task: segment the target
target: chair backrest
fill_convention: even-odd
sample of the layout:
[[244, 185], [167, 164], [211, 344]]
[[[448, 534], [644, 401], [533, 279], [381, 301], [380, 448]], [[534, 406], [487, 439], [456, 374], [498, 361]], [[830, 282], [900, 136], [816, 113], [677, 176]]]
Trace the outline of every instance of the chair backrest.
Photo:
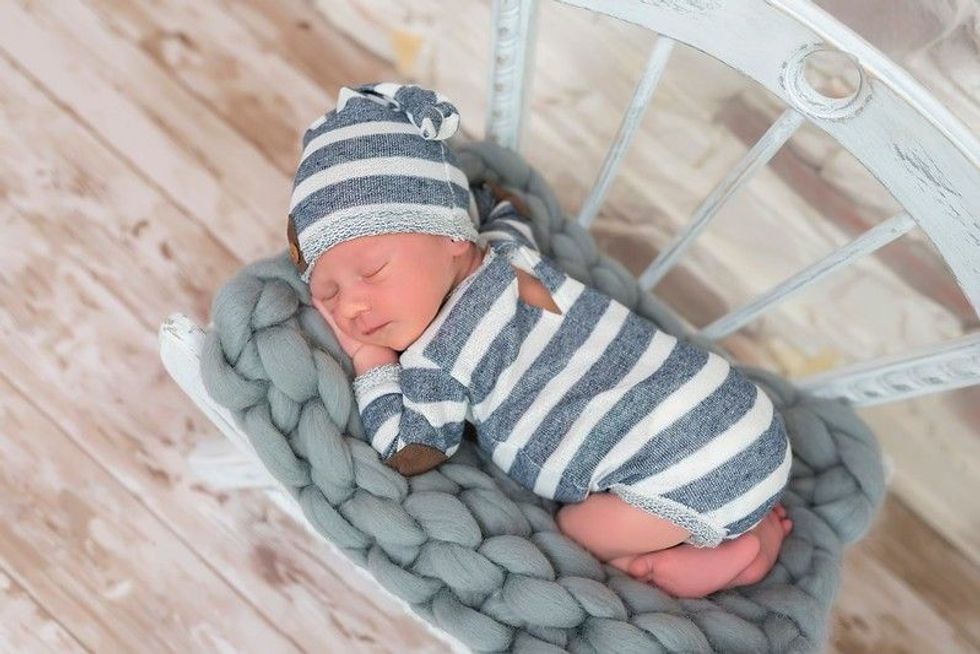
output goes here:
[[[917, 227], [923, 230], [939, 252], [975, 312], [980, 318], [980, 142], [947, 110], [905, 71], [808, 0], [661, 0], [557, 0], [562, 3], [605, 14], [655, 31], [659, 36], [593, 186], [577, 219], [584, 228], [591, 225], [677, 42], [709, 54], [761, 84], [786, 104], [786, 110], [697, 208], [687, 229], [673, 240], [640, 276], [641, 286], [650, 290], [680, 257], [726, 202], [807, 121], [822, 129], [866, 167], [905, 209], [747, 304], [698, 331], [700, 337], [718, 340], [829, 274], [843, 268]], [[797, 385], [819, 396], [844, 398], [856, 404], [872, 404], [980, 383], [980, 331], [959, 338], [892, 357], [870, 360], [796, 381]], [[533, 68], [537, 0], [494, 0], [493, 53], [491, 62], [486, 137], [519, 152]], [[828, 52], [847, 59], [856, 82], [852, 93], [842, 98], [824, 96], [807, 81], [807, 67]]]

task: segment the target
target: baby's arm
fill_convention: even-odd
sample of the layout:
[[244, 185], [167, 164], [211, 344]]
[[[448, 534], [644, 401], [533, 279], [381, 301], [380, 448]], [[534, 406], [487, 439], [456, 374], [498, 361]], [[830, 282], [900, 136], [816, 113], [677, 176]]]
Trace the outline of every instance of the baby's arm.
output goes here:
[[383, 462], [406, 475], [416, 475], [434, 468], [455, 453], [461, 443], [469, 400], [466, 388], [442, 369], [423, 361], [406, 360], [404, 354], [402, 362], [387, 364], [373, 368], [354, 378], [354, 390], [363, 424], [373, 447], [381, 454]]
[[533, 233], [531, 223], [527, 215], [527, 209], [523, 202], [516, 196], [495, 186], [490, 187], [498, 201], [494, 206], [483, 223], [479, 228], [479, 232], [489, 240], [511, 240], [527, 246], [536, 251], [540, 251]]

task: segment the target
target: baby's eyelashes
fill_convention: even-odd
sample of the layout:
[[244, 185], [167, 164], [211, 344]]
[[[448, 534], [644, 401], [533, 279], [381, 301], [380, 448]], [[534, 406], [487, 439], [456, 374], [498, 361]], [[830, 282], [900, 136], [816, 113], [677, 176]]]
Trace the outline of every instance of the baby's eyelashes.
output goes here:
[[[336, 283], [331, 282], [326, 291], [318, 297], [321, 301], [326, 302], [334, 298], [337, 294], [338, 288]], [[369, 279], [373, 278], [384, 270], [388, 264], [386, 263], [372, 272], [362, 275], [362, 279]]]

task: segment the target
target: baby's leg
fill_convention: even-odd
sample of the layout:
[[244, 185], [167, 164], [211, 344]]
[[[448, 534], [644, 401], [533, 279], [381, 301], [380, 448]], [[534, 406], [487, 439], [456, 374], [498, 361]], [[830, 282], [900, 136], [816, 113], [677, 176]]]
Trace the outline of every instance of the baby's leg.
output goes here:
[[689, 531], [675, 524], [634, 507], [612, 493], [603, 492], [590, 494], [583, 502], [564, 505], [555, 516], [559, 529], [602, 561], [608, 561], [626, 556], [665, 549], [683, 542], [691, 535]]
[[598, 558], [633, 576], [650, 582], [677, 596], [701, 596], [719, 589], [729, 583], [757, 557], [760, 547], [758, 538], [752, 535], [726, 542], [715, 548], [698, 548], [681, 544], [691, 535], [688, 530], [631, 505], [612, 493], [591, 494], [584, 502], [562, 506], [555, 518], [559, 529]]
[[[774, 565], [785, 537], [792, 529], [792, 522], [783, 506], [778, 504], [755, 528], [733, 540], [726, 541], [714, 548], [697, 548], [687, 544], [682, 544], [665, 550], [635, 556], [628, 564], [626, 571], [636, 578], [655, 585], [677, 597], [702, 597], [721, 589], [757, 583], [763, 579]], [[725, 581], [735, 561], [744, 562], [753, 550], [757, 553], [734, 578]]]

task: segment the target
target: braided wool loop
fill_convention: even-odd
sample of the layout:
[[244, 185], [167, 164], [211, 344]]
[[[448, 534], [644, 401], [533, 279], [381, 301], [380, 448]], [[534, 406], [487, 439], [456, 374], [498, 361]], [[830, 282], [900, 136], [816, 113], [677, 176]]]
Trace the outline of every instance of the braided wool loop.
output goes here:
[[[783, 500], [795, 524], [771, 573], [759, 584], [716, 593], [708, 599], [678, 600], [601, 562], [557, 530], [553, 517], [559, 505], [518, 486], [467, 438], [455, 455], [436, 469], [409, 479], [383, 464], [366, 440], [352, 392], [353, 368], [330, 329], [310, 305], [309, 292], [285, 254], [249, 265], [217, 293], [212, 309], [214, 323], [202, 352], [202, 375], [209, 395], [232, 411], [267, 469], [294, 495], [311, 524], [419, 614], [479, 652], [753, 652], [817, 651], [825, 639], [825, 624], [837, 586], [842, 547], [865, 533], [885, 493], [880, 453], [873, 435], [847, 405], [805, 397], [784, 380], [763, 370], [744, 369], [769, 394], [785, 416], [794, 452], [793, 469]], [[579, 281], [595, 287], [676, 335], [682, 331], [620, 263], [600, 253], [588, 232], [565, 217], [548, 185], [519, 155], [491, 142], [461, 145], [459, 160], [474, 188], [487, 181], [504, 187], [525, 202], [534, 234], [543, 252]]]

